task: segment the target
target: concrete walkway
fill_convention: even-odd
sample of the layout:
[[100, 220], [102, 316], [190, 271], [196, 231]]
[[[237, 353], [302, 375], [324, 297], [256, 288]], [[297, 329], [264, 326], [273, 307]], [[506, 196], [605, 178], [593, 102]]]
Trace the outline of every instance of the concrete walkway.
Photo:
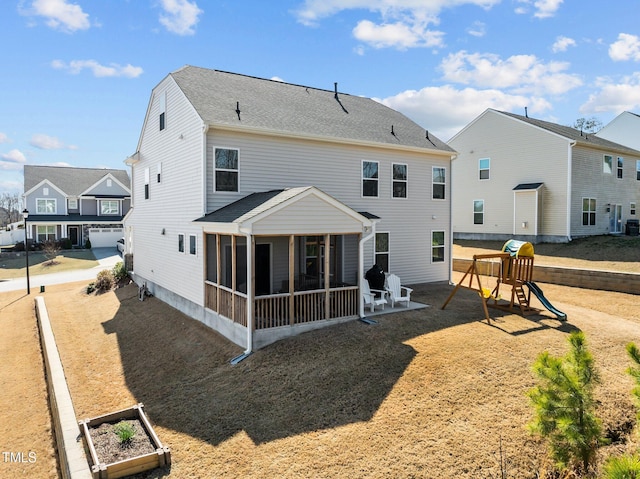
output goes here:
[[[92, 252], [100, 264], [93, 268], [40, 275], [34, 276], [30, 276], [30, 287], [32, 293], [38, 293], [41, 286], [66, 283], [72, 282], [85, 281], [89, 282], [96, 279], [98, 272], [107, 269], [111, 270], [117, 263], [123, 260], [119, 253], [113, 248], [93, 248]], [[7, 280], [0, 280], [0, 292], [15, 291], [13, 290], [27, 289], [26, 275], [25, 277]]]

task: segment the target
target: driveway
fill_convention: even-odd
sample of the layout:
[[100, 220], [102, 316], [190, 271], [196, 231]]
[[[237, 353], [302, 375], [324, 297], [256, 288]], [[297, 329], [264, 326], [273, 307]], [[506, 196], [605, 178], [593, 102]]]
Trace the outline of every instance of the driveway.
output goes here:
[[[112, 269], [122, 258], [115, 248], [106, 247], [104, 248], [93, 248], [92, 251], [99, 265], [93, 268], [40, 275], [34, 276], [30, 276], [30, 287], [32, 292], [38, 292], [41, 286], [73, 282], [94, 280], [99, 272], [105, 269]], [[26, 277], [0, 281], [0, 292], [15, 291], [13, 290], [27, 289], [27, 284]]]

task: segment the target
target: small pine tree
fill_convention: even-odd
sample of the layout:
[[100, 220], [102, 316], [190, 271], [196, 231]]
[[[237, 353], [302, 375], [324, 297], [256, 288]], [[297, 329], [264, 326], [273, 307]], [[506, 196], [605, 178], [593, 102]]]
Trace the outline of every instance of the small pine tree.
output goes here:
[[604, 441], [601, 435], [601, 424], [594, 412], [595, 408], [593, 389], [599, 382], [599, 376], [595, 367], [593, 357], [587, 349], [584, 332], [573, 332], [568, 339], [571, 349], [564, 357], [558, 358], [552, 356], [546, 351], [539, 355], [533, 366], [533, 371], [541, 382], [527, 393], [535, 410], [535, 419], [528, 424], [530, 431], [548, 439], [552, 456], [558, 466], [564, 469], [574, 467], [587, 471], [593, 463], [598, 445]]
[[629, 356], [636, 366], [632, 366], [627, 369], [628, 374], [629, 374], [634, 378], [636, 385], [632, 390], [632, 394], [634, 397], [638, 408], [637, 413], [638, 418], [640, 419], [640, 351], [634, 343], [629, 343], [626, 347], [627, 352]]

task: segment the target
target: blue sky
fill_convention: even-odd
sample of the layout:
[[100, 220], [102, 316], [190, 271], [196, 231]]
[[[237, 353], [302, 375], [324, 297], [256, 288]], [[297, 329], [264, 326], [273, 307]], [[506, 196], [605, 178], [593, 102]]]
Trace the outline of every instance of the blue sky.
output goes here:
[[570, 126], [579, 117], [597, 117], [604, 125], [624, 110], [640, 113], [640, 6], [636, 0], [618, 0], [605, 4], [589, 0], [248, 0], [6, 0], [0, 8], [0, 42], [4, 67], [0, 75], [0, 192], [22, 192], [23, 164], [124, 168], [124, 158], [135, 152], [151, 90], [170, 72], [188, 64], [332, 90], [336, 81], [341, 92], [372, 97], [404, 113], [445, 142], [488, 107], [523, 114], [526, 106], [530, 116]]

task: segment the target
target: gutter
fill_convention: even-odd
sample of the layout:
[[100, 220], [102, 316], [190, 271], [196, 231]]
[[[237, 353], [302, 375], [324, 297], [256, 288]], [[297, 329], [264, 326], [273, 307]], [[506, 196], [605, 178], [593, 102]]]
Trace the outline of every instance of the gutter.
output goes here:
[[450, 179], [449, 183], [450, 187], [449, 200], [449, 262], [448, 281], [450, 285], [453, 285], [453, 204], [452, 200], [453, 196], [453, 169], [452, 164], [458, 157], [457, 153], [451, 156], [449, 165]]

